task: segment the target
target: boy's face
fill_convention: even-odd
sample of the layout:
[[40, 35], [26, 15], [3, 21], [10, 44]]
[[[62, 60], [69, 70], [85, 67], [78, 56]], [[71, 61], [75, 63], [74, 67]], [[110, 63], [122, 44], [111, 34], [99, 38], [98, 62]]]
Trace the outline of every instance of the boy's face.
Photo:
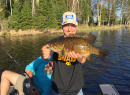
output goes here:
[[67, 37], [71, 34], [75, 34], [77, 31], [78, 24], [77, 26], [73, 24], [70, 23], [68, 24], [63, 25], [64, 38], [65, 37]]

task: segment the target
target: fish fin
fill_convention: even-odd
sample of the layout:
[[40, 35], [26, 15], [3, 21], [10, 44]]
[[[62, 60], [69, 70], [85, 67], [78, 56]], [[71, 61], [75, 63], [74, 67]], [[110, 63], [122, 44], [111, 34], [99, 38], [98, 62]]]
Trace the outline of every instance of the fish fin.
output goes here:
[[90, 43], [93, 44], [95, 43], [96, 38], [97, 37], [91, 34], [87, 34], [83, 36], [82, 36], [78, 34], [71, 34], [67, 37], [82, 37], [88, 40], [89, 40]]
[[91, 44], [94, 44], [96, 39], [96, 36], [95, 36], [91, 34], [87, 34], [82, 37], [85, 38], [89, 40]]
[[57, 53], [62, 55], [62, 51], [61, 51], [57, 52]]
[[62, 55], [67, 56], [69, 52], [67, 49], [63, 48], [62, 53]]
[[66, 56], [69, 54], [65, 51], [63, 50], [56, 53]]
[[63, 49], [64, 51], [64, 45], [63, 43], [62, 49], [58, 52], [56, 53], [63, 55], [64, 53]]
[[84, 55], [86, 58], [90, 56], [90, 54], [86, 54]]
[[110, 53], [107, 51], [102, 49], [99, 53], [99, 55], [98, 55], [101, 60], [104, 61], [105, 56], [106, 56]]

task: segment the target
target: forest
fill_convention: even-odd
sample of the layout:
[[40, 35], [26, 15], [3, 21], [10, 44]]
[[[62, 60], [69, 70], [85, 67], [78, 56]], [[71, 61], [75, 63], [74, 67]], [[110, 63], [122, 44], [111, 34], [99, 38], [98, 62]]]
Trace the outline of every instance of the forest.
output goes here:
[[59, 29], [61, 28], [61, 24], [62, 14], [67, 11], [71, 11], [76, 12], [79, 24], [87, 27], [94, 26], [99, 26], [99, 27], [103, 25], [109, 26], [120, 25], [130, 25], [130, 0], [0, 0], [0, 32], [5, 31], [5, 30], [8, 31], [12, 29], [17, 31], [20, 29], [24, 30], [31, 29], [37, 29], [44, 30], [47, 28], [52, 28]]

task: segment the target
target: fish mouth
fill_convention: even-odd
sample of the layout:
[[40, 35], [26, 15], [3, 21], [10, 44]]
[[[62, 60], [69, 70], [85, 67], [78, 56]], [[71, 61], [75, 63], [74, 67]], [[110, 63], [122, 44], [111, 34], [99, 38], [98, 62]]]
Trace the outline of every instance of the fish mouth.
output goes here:
[[46, 48], [50, 48], [51, 46], [50, 42], [49, 44], [48, 42], [49, 47]]
[[56, 45], [52, 43], [47, 44], [50, 46], [48, 48], [55, 52], [60, 53], [58, 52], [62, 51], [63, 47], [64, 47], [64, 43], [61, 49], [61, 47], [54, 46]]
[[48, 48], [52, 50], [52, 51], [56, 51], [55, 50], [54, 46], [50, 43], [48, 45], [50, 46]]
[[53, 47], [51, 43], [47, 44], [50, 46], [47, 48], [52, 49], [53, 49]]

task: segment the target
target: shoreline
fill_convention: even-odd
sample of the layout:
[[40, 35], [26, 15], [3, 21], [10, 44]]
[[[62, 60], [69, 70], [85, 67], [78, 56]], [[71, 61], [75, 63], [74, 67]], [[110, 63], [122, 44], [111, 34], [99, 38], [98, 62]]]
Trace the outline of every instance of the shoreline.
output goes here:
[[[101, 31], [110, 30], [114, 30], [126, 28], [126, 26], [123, 25], [121, 27], [118, 25], [114, 25], [116, 26], [103, 26], [97, 27], [99, 26], [93, 27], [89, 27], [83, 26], [79, 26], [79, 31], [83, 31], [82, 32], [86, 30], [90, 32], [97, 31]], [[130, 26], [127, 26], [129, 29], [130, 27]]]
[[[28, 36], [41, 35], [41, 34], [45, 35], [57, 33], [63, 33], [63, 30], [61, 29], [55, 30], [57, 29], [47, 29], [43, 31], [39, 30], [31, 29], [33, 30], [28, 29], [30, 30], [23, 30], [19, 29], [17, 33], [15, 30], [11, 30], [8, 32], [0, 32], [0, 37], [11, 36], [17, 36], [15, 37], [20, 36]], [[85, 33], [96, 31], [100, 31], [111, 30], [115, 30], [120, 29], [127, 28], [126, 26], [122, 25], [121, 28], [118, 24], [117, 26], [103, 26], [97, 27], [99, 26], [93, 27], [95, 26], [91, 27], [87, 26], [89, 27], [86, 26], [78, 26], [78, 30], [76, 31], [81, 32], [87, 32]], [[128, 26], [129, 29], [130, 27], [130, 26]]]

